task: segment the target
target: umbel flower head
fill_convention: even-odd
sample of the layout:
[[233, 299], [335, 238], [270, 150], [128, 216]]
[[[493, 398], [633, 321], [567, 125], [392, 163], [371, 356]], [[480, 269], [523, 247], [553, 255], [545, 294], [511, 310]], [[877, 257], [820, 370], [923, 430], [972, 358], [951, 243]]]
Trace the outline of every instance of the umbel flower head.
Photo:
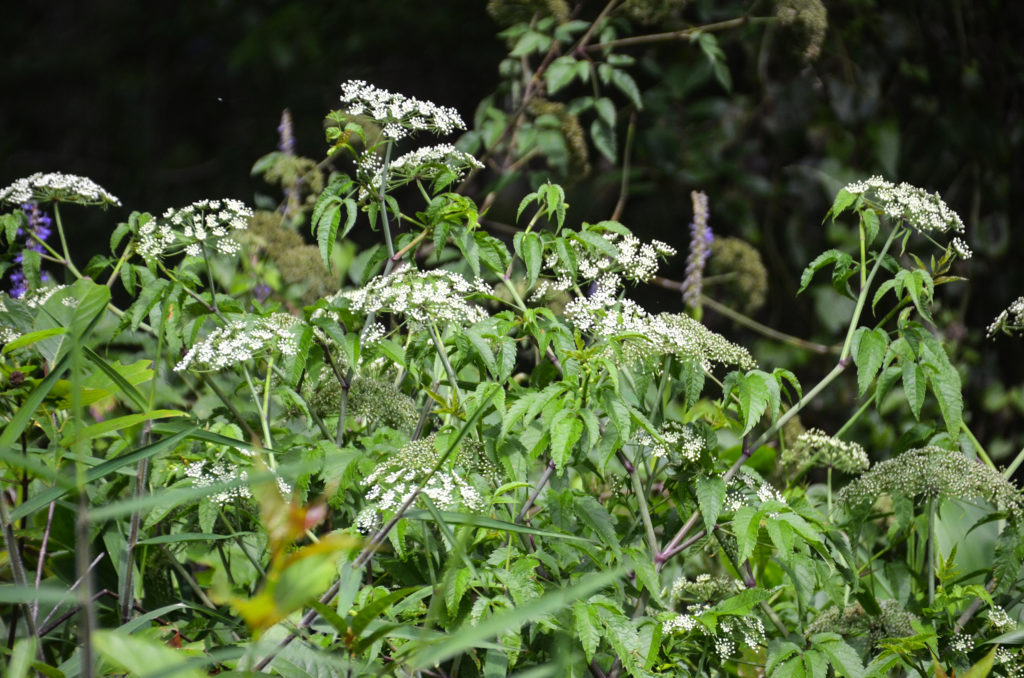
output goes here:
[[871, 506], [880, 495], [898, 495], [914, 500], [947, 499], [983, 499], [1017, 519], [1024, 517], [1024, 504], [1019, 490], [996, 471], [964, 456], [961, 452], [930, 446], [923, 448], [909, 450], [894, 458], [878, 463], [869, 471], [842, 489], [837, 495], [837, 502], [852, 507]]
[[697, 462], [706, 446], [706, 439], [696, 426], [670, 421], [662, 424], [659, 434], [660, 440], [656, 440], [650, 434], [643, 432], [637, 437], [636, 444], [650, 448], [652, 457], [659, 459], [665, 459], [670, 465], [677, 467]]
[[998, 331], [1009, 335], [1020, 334], [1024, 331], [1024, 296], [1019, 297], [997, 316], [987, 329], [987, 336], [992, 339]]
[[[933, 194], [904, 182], [896, 185], [877, 175], [866, 180], [850, 183], [844, 189], [847, 193], [863, 196], [866, 201], [879, 207], [889, 218], [902, 220], [921, 233], [944, 233], [949, 232], [964, 233], [965, 227], [959, 215], [946, 204], [938, 193]], [[967, 246], [960, 240], [957, 244], [958, 253]]]
[[239, 200], [227, 198], [218, 200], [200, 200], [185, 207], [167, 209], [159, 221], [150, 219], [141, 224], [139, 230], [139, 241], [135, 248], [147, 261], [171, 253], [172, 248], [182, 245], [189, 256], [200, 256], [204, 244], [208, 244], [221, 254], [235, 254], [241, 246], [229, 236], [234, 231], [246, 230], [253, 215], [252, 210]]
[[802, 433], [793, 444], [783, 453], [782, 460], [786, 463], [802, 468], [806, 466], [831, 467], [845, 473], [856, 474], [867, 470], [871, 464], [864, 448], [856, 442], [844, 441], [826, 434], [820, 429], [812, 428]]
[[303, 328], [300, 319], [285, 313], [275, 313], [268, 316], [248, 316], [231, 322], [213, 332], [190, 349], [174, 369], [178, 371], [189, 369], [217, 371], [246, 361], [258, 355], [276, 352], [293, 356], [298, 350], [298, 333]]
[[[437, 464], [440, 458], [433, 435], [426, 438], [409, 442], [391, 457], [383, 461], [361, 484], [368, 489], [365, 499], [373, 504], [375, 509], [380, 512], [394, 511], [403, 504], [416, 489], [423, 479]], [[482, 511], [486, 506], [486, 501], [470, 481], [474, 475], [492, 485], [499, 481], [500, 475], [495, 466], [484, 455], [480, 443], [466, 442], [450, 458], [447, 467], [439, 469], [424, 486], [422, 492], [442, 510], [449, 510], [461, 507], [473, 511]]]
[[465, 130], [465, 123], [455, 109], [441, 106], [376, 87], [361, 80], [350, 80], [342, 84], [341, 102], [346, 105], [344, 112], [352, 116], [366, 115], [372, 118], [382, 126], [383, 136], [393, 140], [399, 140], [418, 131], [430, 131], [444, 136], [458, 129]]
[[121, 201], [89, 178], [76, 175], [52, 172], [50, 173], [36, 173], [16, 181], [0, 191], [0, 203], [4, 202], [18, 204], [32, 201], [43, 202], [61, 202], [85, 205], [120, 206]]
[[617, 274], [605, 274], [597, 282], [595, 291], [588, 297], [578, 297], [566, 305], [565, 315], [580, 331], [590, 333], [596, 338], [609, 340], [609, 348], [620, 346], [625, 357], [635, 360], [664, 355], [674, 355], [685, 360], [695, 360], [708, 369], [715, 363], [738, 366], [742, 369], [751, 369], [757, 365], [746, 349], [730, 342], [687, 315], [664, 313], [652, 316], [635, 302], [617, 295], [622, 284]]
[[349, 309], [364, 313], [386, 311], [405, 316], [413, 327], [423, 327], [433, 322], [441, 324], [471, 325], [488, 317], [486, 311], [468, 301], [471, 297], [482, 295], [493, 295], [493, 290], [485, 283], [478, 279], [470, 282], [457, 273], [446, 270], [419, 271], [407, 268], [388, 276], [379, 276], [358, 290], [341, 292], [333, 297], [332, 303], [347, 301]]
[[[675, 248], [659, 240], [653, 240], [649, 243], [645, 243], [629, 233], [622, 233], [612, 230], [608, 230], [600, 234], [602, 238], [614, 247], [616, 251], [615, 256], [600, 256], [595, 258], [586, 251], [580, 241], [574, 239], [570, 241], [579, 274], [580, 280], [596, 280], [605, 275], [613, 273], [633, 282], [648, 282], [654, 277], [659, 267], [659, 258], [676, 255]], [[561, 279], [566, 280], [566, 262], [560, 261], [558, 254], [550, 254], [545, 262], [545, 266], [555, 272]], [[558, 289], [567, 289], [568, 282]]]

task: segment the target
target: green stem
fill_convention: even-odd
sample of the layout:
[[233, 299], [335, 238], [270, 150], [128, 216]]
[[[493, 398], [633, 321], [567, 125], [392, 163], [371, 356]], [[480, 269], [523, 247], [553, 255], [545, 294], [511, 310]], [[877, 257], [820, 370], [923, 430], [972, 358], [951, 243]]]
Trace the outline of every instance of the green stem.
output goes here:
[[832, 512], [832, 466], [830, 462], [826, 472], [827, 490], [827, 515], [831, 516]]
[[[256, 389], [252, 378], [247, 366], [243, 364], [242, 369], [253, 400], [257, 408], [264, 439], [263, 442], [265, 448], [269, 449], [273, 449], [272, 443], [267, 420], [262, 410], [259, 395]], [[274, 462], [271, 457], [270, 465], [272, 470], [274, 470]]]
[[871, 284], [880, 267], [886, 253], [894, 240], [897, 233], [902, 229], [898, 226], [894, 226], [882, 249], [877, 255], [873, 266], [869, 275], [863, 279], [863, 273], [866, 262], [864, 251], [865, 247], [865, 234], [861, 228], [861, 242], [862, 260], [861, 264], [862, 282], [856, 305], [840, 355], [840, 360], [847, 358], [852, 347], [852, 338], [858, 326], [859, 319], [866, 301]]
[[113, 285], [122, 266], [126, 262], [131, 251], [131, 242], [129, 245], [125, 247], [120, 257], [114, 267], [105, 285], [109, 288]]
[[53, 205], [55, 221], [56, 222], [58, 234], [61, 245], [65, 264], [75, 277], [80, 279], [84, 277], [82, 273], [76, 268], [70, 256], [60, 214], [59, 205], [56, 201]]
[[[627, 467], [634, 493], [637, 499], [638, 507], [642, 521], [644, 525], [647, 539], [652, 555], [657, 556], [659, 549], [657, 538], [651, 518], [647, 502], [645, 489], [642, 484], [636, 466], [630, 463]], [[620, 460], [624, 461], [626, 457], [622, 456]]]
[[873, 397], [868, 397], [858, 409], [843, 425], [836, 433], [835, 437], [841, 439], [848, 430], [871, 405], [873, 401]]
[[[393, 260], [395, 253], [392, 241], [385, 197], [387, 177], [393, 144], [390, 140], [386, 145], [385, 156], [382, 166], [380, 186], [379, 187], [378, 197], [380, 204], [382, 224], [387, 250], [389, 257], [388, 264], [393, 264]], [[385, 269], [385, 275], [386, 275], [389, 269]]]
[[928, 506], [928, 539], [926, 555], [928, 561], [925, 570], [928, 581], [928, 605], [933, 606], [935, 595], [935, 560], [936, 520], [936, 508], [937, 498], [930, 498]]
[[430, 337], [435, 346], [436, 350], [451, 383], [452, 391], [456, 398], [456, 403], [462, 403], [462, 398], [457, 379], [449, 360], [445, 349], [435, 324], [431, 320], [430, 325]]
[[968, 426], [965, 421], [961, 420], [961, 431], [966, 434], [974, 446], [979, 456], [987, 466], [993, 470], [998, 470], [978, 439], [974, 435]]
[[1011, 478], [1017, 469], [1024, 461], [1024, 449], [1021, 450], [1010, 465], [1003, 471], [1003, 477], [1007, 479]]
[[220, 312], [217, 304], [215, 283], [212, 268], [205, 243], [206, 242], [201, 242], [202, 253], [205, 264], [211, 296], [213, 310], [220, 318]]

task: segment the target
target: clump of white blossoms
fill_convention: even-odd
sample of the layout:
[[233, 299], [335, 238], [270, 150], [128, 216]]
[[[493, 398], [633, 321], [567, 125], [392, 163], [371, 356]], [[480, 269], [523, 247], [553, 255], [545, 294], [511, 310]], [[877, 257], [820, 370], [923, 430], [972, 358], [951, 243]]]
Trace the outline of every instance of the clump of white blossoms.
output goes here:
[[646, 432], [641, 433], [636, 440], [636, 444], [649, 448], [651, 452], [651, 456], [656, 459], [665, 459], [671, 466], [680, 466], [698, 461], [705, 448], [705, 438], [691, 425], [681, 424], [677, 422], [670, 421], [662, 424], [659, 434], [660, 441]]
[[870, 462], [866, 452], [860, 444], [850, 441], [844, 441], [826, 434], [821, 429], [813, 428], [802, 433], [793, 444], [782, 454], [782, 460], [786, 463], [802, 468], [808, 466], [831, 467], [844, 473], [855, 474], [865, 471], [869, 468]]
[[1024, 518], [1024, 502], [1018, 489], [997, 471], [966, 457], [961, 452], [930, 446], [924, 448], [908, 450], [896, 457], [876, 464], [872, 469], [843, 488], [837, 495], [837, 502], [855, 507], [873, 504], [882, 495], [900, 495], [914, 500], [950, 498], [963, 499], [985, 499], [995, 506], [1006, 511], [1015, 519]]
[[[361, 484], [368, 489], [365, 498], [377, 513], [394, 512], [415, 493], [417, 488], [426, 476], [438, 463], [440, 455], [435, 446], [435, 436], [409, 442], [391, 457], [383, 461]], [[486, 501], [471, 481], [474, 474], [487, 483], [494, 484], [500, 479], [497, 469], [483, 454], [480, 444], [464, 443], [445, 467], [438, 469], [428, 480], [421, 491], [441, 510], [465, 509], [476, 512], [486, 509]], [[372, 514], [365, 510], [366, 515], [360, 514], [363, 523], [370, 524]]]
[[[653, 240], [647, 244], [631, 234], [608, 230], [599, 235], [616, 250], [615, 255], [594, 256], [586, 250], [582, 242], [576, 238], [569, 241], [580, 280], [595, 280], [609, 273], [618, 273], [621, 277], [634, 282], [648, 282], [654, 277], [659, 267], [659, 259], [675, 255], [677, 249], [659, 240]], [[555, 272], [561, 278], [569, 267], [570, 262], [562, 261], [556, 253], [550, 253], [545, 261], [545, 266]]]
[[988, 621], [997, 632], [1002, 633], [1014, 630], [1017, 626], [1017, 622], [1000, 606], [994, 605], [989, 609], [988, 616]]
[[428, 180], [438, 177], [444, 170], [454, 175], [456, 180], [461, 179], [470, 169], [483, 169], [483, 165], [472, 155], [464, 152], [449, 143], [430, 146], [425, 146], [405, 154], [393, 161], [388, 168], [389, 180], [407, 182], [417, 179]]
[[120, 206], [122, 202], [116, 197], [87, 177], [61, 173], [35, 173], [28, 177], [19, 179], [0, 191], [0, 202], [19, 204], [32, 201], [45, 202], [51, 201], [85, 205]]
[[175, 372], [189, 369], [217, 371], [244, 362], [258, 355], [276, 352], [293, 356], [298, 350], [298, 335], [303, 328], [300, 318], [284, 313], [275, 313], [268, 316], [249, 316], [229, 323], [217, 329], [190, 349], [175, 367]]
[[331, 303], [346, 301], [349, 309], [367, 314], [384, 311], [404, 316], [413, 328], [428, 326], [433, 322], [440, 325], [453, 324], [460, 326], [468, 326], [489, 317], [485, 310], [468, 301], [472, 296], [493, 295], [493, 289], [481, 280], [468, 281], [458, 273], [442, 269], [427, 271], [421, 271], [407, 268], [387, 276], [378, 276], [360, 289], [340, 292], [332, 298]]
[[[218, 504], [225, 504], [235, 499], [252, 499], [252, 494], [247, 484], [248, 478], [248, 472], [244, 470], [240, 471], [232, 470], [221, 462], [213, 463], [205, 461], [195, 461], [184, 468], [184, 475], [193, 480], [193, 486], [200, 488], [231, 484], [236, 482], [241, 483], [230, 487], [222, 488], [210, 495], [210, 499]], [[293, 488], [279, 476], [276, 480], [278, 489], [283, 496], [287, 497], [292, 494]]]
[[[430, 146], [425, 146], [405, 154], [390, 163], [387, 168], [387, 178], [388, 188], [392, 189], [417, 180], [431, 181], [446, 175], [449, 183], [461, 180], [471, 170], [485, 167], [472, 155], [464, 152], [449, 143]], [[369, 179], [369, 185], [375, 189], [379, 188], [385, 171], [378, 153], [368, 151], [361, 156], [359, 162], [360, 168]], [[361, 188], [359, 195], [361, 201], [369, 195], [369, 189]]]
[[679, 634], [683, 635], [692, 634], [712, 638], [716, 652], [723, 661], [736, 653], [738, 639], [745, 647], [754, 650], [767, 644], [763, 623], [758, 617], [751, 615], [746, 616], [722, 615], [715, 620], [712, 631], [699, 620], [701, 616], [713, 607], [706, 602], [690, 605], [686, 612], [677, 614], [662, 621], [662, 634], [667, 635]]
[[[933, 194], [905, 182], [896, 185], [877, 175], [866, 180], [850, 183], [844, 189], [847, 193], [863, 196], [869, 203], [877, 205], [890, 218], [903, 220], [917, 231], [924, 233], [932, 232], [941, 233], [951, 232], [964, 233], [965, 227], [959, 215], [946, 204], [938, 193]], [[958, 252], [970, 252], [965, 243], [960, 239], [957, 244]]]
[[247, 230], [253, 211], [239, 200], [227, 198], [218, 200], [200, 200], [185, 207], [167, 209], [159, 220], [148, 219], [139, 228], [139, 241], [136, 246], [137, 251], [147, 260], [170, 253], [172, 247], [182, 244], [187, 255], [198, 256], [202, 254], [204, 244], [210, 245], [216, 252], [228, 255], [236, 253], [240, 247], [239, 243], [230, 237], [233, 231]]
[[1011, 303], [1008, 308], [1002, 311], [987, 328], [987, 336], [990, 338], [994, 337], [997, 332], [1002, 332], [1009, 335], [1019, 334], [1024, 333], [1024, 296], [1021, 296]]
[[446, 135], [466, 128], [465, 123], [455, 109], [438, 105], [376, 87], [361, 80], [349, 80], [341, 85], [342, 93], [340, 100], [345, 105], [344, 112], [353, 116], [366, 115], [372, 118], [382, 126], [382, 135], [393, 140], [399, 140], [417, 131], [428, 131], [441, 135]]
[[751, 369], [757, 365], [746, 349], [730, 342], [687, 315], [666, 313], [651, 315], [633, 301], [618, 296], [622, 281], [617, 274], [605, 274], [597, 282], [593, 294], [575, 298], [566, 305], [565, 316], [582, 332], [589, 333], [600, 339], [617, 340], [627, 358], [635, 360], [654, 356], [673, 355], [686, 360], [696, 360], [706, 369], [710, 370], [712, 364], [735, 365], [743, 369]]

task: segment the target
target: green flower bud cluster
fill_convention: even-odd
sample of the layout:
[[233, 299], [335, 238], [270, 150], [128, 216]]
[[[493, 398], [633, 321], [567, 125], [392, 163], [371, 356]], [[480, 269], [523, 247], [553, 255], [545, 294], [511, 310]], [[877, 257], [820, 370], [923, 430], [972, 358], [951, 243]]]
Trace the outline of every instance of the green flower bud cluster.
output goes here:
[[826, 434], [819, 429], [813, 428], [802, 433], [791, 446], [782, 454], [782, 463], [802, 469], [809, 466], [830, 467], [845, 473], [858, 474], [867, 470], [871, 464], [863, 447], [856, 442], [844, 441]]
[[720, 598], [725, 594], [734, 594], [737, 590], [737, 581], [728, 577], [720, 576], [714, 577], [707, 573], [701, 573], [691, 580], [685, 576], [677, 578], [673, 583], [668, 593], [669, 600], [674, 604], [684, 600], [707, 601]]
[[411, 430], [416, 424], [419, 417], [415, 401], [400, 391], [391, 381], [374, 379], [365, 377], [355, 377], [350, 384], [348, 403], [352, 413], [374, 424], [386, 426], [399, 430]]
[[1000, 509], [1008, 512], [1014, 520], [1024, 517], [1024, 502], [1018, 489], [998, 472], [975, 460], [969, 459], [960, 452], [932, 446], [909, 450], [894, 458], [876, 464], [871, 470], [842, 489], [837, 495], [837, 502], [852, 507], [871, 505], [882, 495], [898, 495], [913, 499], [984, 499]]
[[489, 0], [486, 7], [487, 13], [499, 24], [503, 26], [511, 26], [515, 24], [531, 21], [535, 14], [539, 12], [544, 16], [553, 16], [560, 24], [568, 21], [571, 9], [567, 0]]
[[302, 298], [303, 303], [309, 304], [338, 291], [338, 284], [324, 263], [316, 246], [307, 244], [296, 231], [284, 225], [282, 214], [261, 210], [255, 212], [250, 227], [249, 242], [262, 248], [277, 268], [285, 285], [296, 285], [305, 286]]
[[759, 309], [765, 305], [768, 286], [768, 273], [758, 250], [742, 239], [730, 237], [718, 237], [712, 242], [710, 258], [705, 273], [705, 284], [710, 285], [716, 276], [723, 276], [722, 285], [716, 287], [716, 292], [723, 290], [728, 302], [742, 309], [743, 313], [750, 313]]
[[688, 4], [688, 0], [625, 0], [617, 9], [633, 20], [641, 24], [648, 25], [658, 24], [679, 14]]
[[806, 637], [825, 632], [834, 632], [849, 637], [866, 636], [873, 644], [884, 638], [897, 638], [911, 636], [916, 633], [912, 625], [919, 618], [904, 608], [899, 601], [891, 599], [880, 600], [881, 615], [868, 615], [859, 603], [841, 610], [834, 606], [820, 614], [806, 629]]
[[805, 46], [803, 52], [803, 56], [806, 61], [813, 61], [819, 56], [825, 37], [828, 25], [826, 8], [821, 0], [778, 0], [776, 4], [776, 17], [783, 26], [793, 27], [803, 35]]
[[579, 179], [589, 175], [591, 168], [589, 157], [589, 150], [586, 139], [586, 135], [577, 115], [568, 111], [564, 103], [551, 101], [537, 97], [529, 102], [528, 109], [534, 116], [547, 115], [552, 115], [558, 119], [560, 124], [560, 130], [565, 140], [568, 153], [568, 172], [570, 177]]

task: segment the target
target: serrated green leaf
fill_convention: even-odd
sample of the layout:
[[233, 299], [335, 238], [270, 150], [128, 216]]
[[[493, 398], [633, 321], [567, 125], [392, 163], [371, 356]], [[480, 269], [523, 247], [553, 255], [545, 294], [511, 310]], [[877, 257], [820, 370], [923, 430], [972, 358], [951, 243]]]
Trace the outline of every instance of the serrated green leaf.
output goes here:
[[941, 346], [936, 348], [928, 344], [923, 344], [921, 348], [921, 364], [924, 372], [928, 379], [931, 390], [937, 401], [949, 434], [955, 439], [958, 437], [962, 422], [962, 409], [963, 409], [961, 380], [956, 369], [950, 362]]
[[881, 366], [889, 343], [888, 336], [884, 330], [861, 327], [854, 334], [852, 347], [853, 358], [858, 370], [858, 396], [864, 395], [873, 381]]
[[927, 381], [924, 373], [919, 365], [914, 362], [904, 362], [902, 365], [902, 377], [903, 389], [912, 413], [916, 420], [920, 421], [920, 413], [925, 398]]
[[466, 623], [441, 638], [438, 642], [423, 646], [410, 659], [409, 668], [413, 670], [435, 666], [446, 659], [463, 652], [503, 633], [520, 628], [524, 624], [551, 614], [612, 584], [622, 575], [621, 567], [609, 572], [589, 575], [570, 588], [551, 591], [540, 598], [532, 600], [524, 605], [494, 614], [475, 624]]
[[614, 102], [610, 99], [606, 97], [602, 97], [595, 100], [594, 105], [599, 118], [608, 126], [614, 128], [616, 124], [616, 108]]
[[723, 506], [726, 493], [726, 484], [722, 477], [717, 476], [699, 476], [696, 481], [695, 489], [701, 514], [708, 534], [711, 535]]
[[604, 544], [617, 554], [621, 553], [620, 539], [616, 532], [614, 520], [602, 504], [593, 497], [588, 495], [584, 495], [574, 499], [573, 504], [574, 511], [579, 519], [596, 533]]
[[849, 255], [836, 249], [830, 249], [819, 255], [806, 267], [802, 273], [800, 283], [797, 294], [801, 293], [810, 283], [817, 271], [833, 263], [837, 267], [845, 267], [852, 263], [852, 257]]
[[543, 247], [540, 237], [535, 233], [524, 233], [522, 240], [522, 251], [521, 255], [526, 267], [528, 276], [527, 283], [528, 288], [533, 286], [539, 275], [543, 262]]
[[549, 94], [553, 94], [571, 82], [576, 75], [576, 59], [569, 55], [564, 55], [553, 60], [549, 65], [544, 75], [547, 85], [547, 90]]
[[643, 103], [641, 93], [635, 81], [629, 73], [623, 70], [617, 69], [613, 69], [610, 76], [612, 84], [630, 99], [634, 106], [639, 110], [643, 110]]
[[760, 517], [755, 509], [749, 506], [744, 506], [735, 512], [733, 520], [733, 530], [737, 541], [738, 561], [743, 562], [753, 553], [760, 527]]
[[596, 149], [611, 163], [615, 163], [617, 158], [617, 141], [614, 127], [609, 125], [601, 119], [595, 119], [591, 122], [590, 129], [590, 133], [591, 139]]
[[858, 199], [858, 195], [850, 193], [843, 188], [839, 190], [830, 209], [826, 214], [826, 219], [831, 218], [833, 221]]
[[863, 678], [866, 674], [865, 670], [858, 654], [851, 646], [847, 644], [839, 634], [833, 633], [823, 633], [812, 636], [810, 640], [814, 648], [820, 651], [827, 657], [837, 676], [843, 676], [847, 678]]
[[584, 601], [576, 601], [573, 605], [574, 624], [576, 635], [582, 646], [588, 662], [592, 661], [601, 640], [601, 634], [598, 627], [600, 620], [595, 609]]

